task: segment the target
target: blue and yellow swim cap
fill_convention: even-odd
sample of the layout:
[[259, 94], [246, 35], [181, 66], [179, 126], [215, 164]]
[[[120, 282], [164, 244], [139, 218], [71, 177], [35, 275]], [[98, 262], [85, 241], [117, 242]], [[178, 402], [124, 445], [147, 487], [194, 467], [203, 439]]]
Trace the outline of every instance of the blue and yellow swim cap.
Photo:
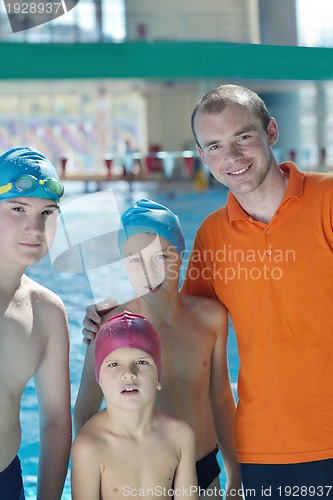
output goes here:
[[0, 201], [24, 196], [51, 199], [58, 202], [62, 198], [64, 190], [63, 186], [59, 179], [56, 170], [49, 160], [40, 151], [27, 147], [19, 147], [6, 151], [0, 158]]
[[120, 251], [122, 252], [122, 248], [125, 242], [129, 237], [143, 232], [156, 234], [167, 240], [177, 251], [181, 257], [185, 249], [185, 242], [183, 233], [177, 216], [168, 208], [156, 202], [143, 198], [138, 200], [135, 204], [124, 212], [121, 217], [121, 221], [124, 229], [119, 231], [118, 239]]

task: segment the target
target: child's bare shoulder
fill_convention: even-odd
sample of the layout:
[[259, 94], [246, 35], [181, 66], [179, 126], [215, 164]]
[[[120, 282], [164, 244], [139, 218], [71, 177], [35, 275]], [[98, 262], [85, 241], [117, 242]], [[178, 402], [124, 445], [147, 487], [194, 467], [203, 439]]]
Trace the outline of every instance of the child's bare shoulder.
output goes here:
[[57, 328], [62, 328], [67, 329], [67, 316], [65, 307], [59, 296], [51, 290], [43, 286], [25, 275], [25, 278], [22, 282], [26, 296], [29, 297], [33, 311], [34, 316], [36, 319], [36, 325], [38, 318], [40, 325], [48, 331], [57, 331]]
[[160, 432], [160, 437], [166, 432], [166, 439], [169, 443], [179, 455], [179, 459], [184, 453], [192, 452], [194, 458], [195, 442], [195, 436], [194, 431], [190, 424], [184, 419], [173, 415], [165, 414], [164, 417], [165, 419], [164, 424]]
[[95, 445], [98, 440], [100, 439], [103, 433], [103, 422], [104, 418], [103, 417], [104, 411], [99, 412], [89, 419], [83, 426], [80, 431], [75, 438], [73, 445], [75, 444], [77, 448], [78, 447], [88, 448]]
[[209, 310], [218, 314], [225, 314], [227, 311], [224, 305], [219, 301], [211, 298], [185, 294], [180, 292], [180, 295], [183, 301], [187, 303], [188, 307], [198, 307], [209, 308]]
[[195, 324], [196, 321], [199, 328], [204, 323], [206, 327], [219, 328], [226, 326], [228, 315], [227, 310], [223, 304], [216, 300], [210, 298], [191, 295], [184, 294], [180, 294], [186, 311], [191, 314], [192, 319], [191, 324]]
[[167, 413], [161, 412], [156, 410], [159, 420], [159, 424], [161, 428], [164, 432], [167, 431], [168, 435], [177, 443], [187, 441], [192, 441], [194, 438], [194, 432], [191, 425], [184, 419]]
[[48, 305], [52, 307], [64, 309], [64, 305], [61, 299], [56, 293], [35, 281], [28, 277], [29, 276], [24, 276], [24, 280], [22, 280], [22, 285], [25, 289], [27, 293], [34, 302], [34, 306], [39, 304], [44, 307]]
[[97, 458], [97, 450], [96, 441], [98, 437], [97, 433], [91, 428], [84, 426], [80, 431], [73, 441], [71, 453], [73, 458], [79, 457], [85, 460], [92, 460], [92, 458]]

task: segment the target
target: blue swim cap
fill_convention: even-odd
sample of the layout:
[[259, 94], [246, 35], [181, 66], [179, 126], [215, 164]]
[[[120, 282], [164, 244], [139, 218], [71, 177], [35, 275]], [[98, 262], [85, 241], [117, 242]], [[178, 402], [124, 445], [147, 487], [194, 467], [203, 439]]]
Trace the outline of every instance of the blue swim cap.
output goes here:
[[167, 240], [177, 251], [181, 257], [185, 249], [185, 245], [184, 236], [177, 216], [171, 210], [164, 206], [148, 199], [140, 199], [131, 207], [124, 212], [121, 217], [121, 221], [124, 229], [119, 231], [118, 240], [120, 250], [122, 253], [122, 248], [125, 242], [129, 237], [143, 232], [156, 234]]
[[63, 195], [63, 186], [59, 180], [56, 170], [49, 160], [40, 151], [27, 147], [19, 147], [6, 151], [0, 158], [0, 201], [13, 198], [25, 196], [32, 197], [51, 199], [59, 201]]

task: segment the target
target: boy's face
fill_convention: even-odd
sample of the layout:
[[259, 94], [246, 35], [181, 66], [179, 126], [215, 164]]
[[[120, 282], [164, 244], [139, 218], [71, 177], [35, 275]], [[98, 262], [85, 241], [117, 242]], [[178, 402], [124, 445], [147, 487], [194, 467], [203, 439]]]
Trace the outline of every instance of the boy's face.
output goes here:
[[126, 409], [135, 408], [156, 398], [156, 390], [161, 388], [158, 378], [157, 368], [153, 359], [150, 355], [141, 349], [125, 347], [115, 350], [106, 356], [101, 366], [100, 372], [99, 383], [108, 404]]
[[1, 229], [0, 248], [0, 255], [3, 261], [19, 264], [25, 266], [33, 264], [40, 260], [48, 251], [53, 241], [57, 226], [57, 221], [59, 210], [59, 205], [55, 201], [42, 198], [28, 197], [18, 197], [0, 201], [0, 225]]
[[170, 244], [167, 240], [152, 233], [139, 233], [128, 238], [123, 246], [123, 256], [125, 259], [125, 266], [130, 281], [136, 293], [140, 296], [148, 294], [158, 294], [159, 291], [164, 291], [176, 285], [178, 291], [179, 271], [181, 264], [181, 259], [177, 251]]

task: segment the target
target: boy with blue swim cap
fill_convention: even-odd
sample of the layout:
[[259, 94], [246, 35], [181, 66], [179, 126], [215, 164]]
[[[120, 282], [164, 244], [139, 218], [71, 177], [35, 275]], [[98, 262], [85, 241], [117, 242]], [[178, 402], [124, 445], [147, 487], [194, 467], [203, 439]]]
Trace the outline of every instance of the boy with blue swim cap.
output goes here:
[[53, 165], [41, 152], [29, 147], [19, 147], [7, 151], [0, 156], [0, 224], [1, 230], [0, 253], [0, 343], [0, 376], [2, 382], [0, 386], [0, 499], [22, 500], [24, 496], [20, 461], [17, 455], [21, 439], [21, 428], [19, 416], [22, 393], [29, 380], [33, 377], [38, 397], [40, 422], [40, 456], [38, 472], [37, 498], [60, 499], [67, 471], [71, 439], [70, 392], [69, 375], [69, 334], [65, 308], [59, 297], [31, 279], [25, 273], [26, 267], [39, 261], [47, 252], [56, 230], [60, 199], [63, 195], [63, 188]]
[[166, 239], [176, 249], [181, 257], [185, 249], [185, 242], [183, 233], [177, 216], [168, 208], [158, 203], [151, 200], [142, 198], [136, 202], [133, 206], [127, 209], [121, 216], [121, 222], [125, 231], [120, 231], [118, 239], [121, 253], [123, 245], [128, 238], [136, 234], [145, 232], [155, 234]]
[[64, 191], [63, 185], [59, 180], [56, 170], [49, 160], [40, 152], [28, 147], [20, 147], [18, 148], [10, 149], [0, 156], [0, 200], [25, 196], [50, 199], [58, 201], [62, 198]]
[[[179, 274], [185, 247], [183, 234], [178, 218], [170, 209], [152, 200], [140, 199], [125, 211], [121, 217], [122, 228], [119, 232], [118, 241], [130, 282], [135, 292], [134, 298], [124, 304], [116, 305], [114, 299], [108, 299], [114, 307], [102, 305], [98, 314], [97, 306], [88, 306], [84, 334], [87, 339], [93, 339], [101, 323], [105, 324], [109, 318], [126, 310], [145, 316], [156, 329], [160, 337], [163, 368], [161, 378], [163, 390], [157, 394], [157, 408], [185, 419], [192, 425], [196, 438], [196, 465], [199, 488], [208, 490], [210, 498], [221, 499], [219, 476], [220, 470], [216, 457], [218, 443], [222, 453], [227, 479], [227, 488], [237, 500], [242, 498], [238, 464], [235, 459], [235, 447], [233, 437], [233, 422], [235, 407], [228, 374], [226, 349], [228, 334], [225, 309], [216, 301], [179, 293]], [[77, 431], [99, 410], [103, 397], [94, 375], [94, 342], [89, 342], [77, 400], [74, 411], [75, 426]]]
[[[125, 260], [125, 265], [129, 280], [136, 293], [140, 295], [166, 287], [170, 281], [171, 276], [179, 281], [179, 267], [180, 267], [185, 248], [184, 236], [177, 216], [165, 206], [152, 200], [141, 198], [120, 216], [123, 229], [118, 232], [119, 249]], [[142, 273], [134, 263], [142, 261]], [[137, 261], [132, 255], [138, 252]]]

